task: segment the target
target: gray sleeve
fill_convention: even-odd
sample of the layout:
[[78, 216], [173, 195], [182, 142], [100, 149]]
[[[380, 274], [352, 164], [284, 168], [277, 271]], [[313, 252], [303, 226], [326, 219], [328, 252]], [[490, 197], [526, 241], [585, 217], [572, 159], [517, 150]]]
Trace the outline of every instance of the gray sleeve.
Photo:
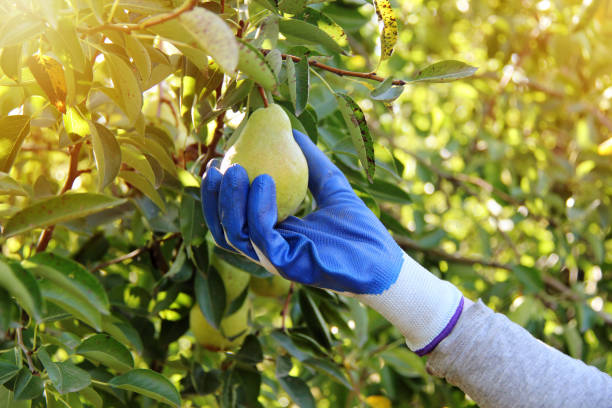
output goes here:
[[464, 311], [452, 332], [429, 355], [427, 366], [429, 372], [436, 376], [445, 378], [448, 382], [460, 388], [483, 408], [526, 407], [612, 407], [612, 377], [591, 366], [570, 357], [534, 338], [530, 333], [501, 314], [495, 313], [479, 301]]

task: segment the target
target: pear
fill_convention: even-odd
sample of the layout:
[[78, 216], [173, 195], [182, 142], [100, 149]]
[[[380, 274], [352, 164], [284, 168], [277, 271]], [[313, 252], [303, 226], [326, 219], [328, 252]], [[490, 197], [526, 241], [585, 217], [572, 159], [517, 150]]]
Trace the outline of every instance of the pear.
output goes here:
[[197, 304], [193, 306], [190, 312], [190, 327], [198, 343], [202, 346], [213, 351], [233, 349], [238, 347], [249, 332], [248, 317], [250, 305], [247, 299], [240, 308], [232, 314], [223, 318], [220, 324], [221, 330], [216, 329], [208, 323]]
[[253, 276], [250, 281], [250, 288], [256, 295], [267, 297], [277, 297], [286, 296], [290, 290], [291, 282], [288, 280], [276, 275], [266, 278], [260, 278]]
[[273, 179], [276, 186], [276, 197], [278, 213], [277, 221], [280, 222], [296, 211], [306, 195], [308, 183], [308, 169], [306, 160], [299, 146], [294, 139], [290, 120], [282, 108], [276, 104], [271, 104], [267, 107], [258, 109], [251, 115], [238, 139], [225, 155], [220, 166], [220, 170], [223, 174], [232, 164], [239, 164], [245, 168], [251, 182], [258, 176], [262, 174], [269, 174]]

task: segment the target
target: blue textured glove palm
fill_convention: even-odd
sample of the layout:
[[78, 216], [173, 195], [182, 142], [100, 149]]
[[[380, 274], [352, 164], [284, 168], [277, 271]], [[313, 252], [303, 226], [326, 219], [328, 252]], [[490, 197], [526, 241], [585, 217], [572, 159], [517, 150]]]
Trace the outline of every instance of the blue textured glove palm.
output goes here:
[[239, 252], [290, 280], [333, 290], [358, 294], [379, 294], [387, 289], [396, 281], [403, 263], [403, 253], [382, 224], [353, 191], [344, 175], [304, 134], [294, 131], [295, 139], [303, 151], [309, 165], [309, 186], [318, 206], [317, 210], [302, 219], [292, 216], [277, 224], [275, 186], [272, 178], [266, 174], [256, 177], [250, 186], [246, 171], [239, 165], [232, 166], [223, 175], [216, 167], [216, 163], [209, 164], [202, 183], [202, 200], [205, 219], [217, 244], [225, 249]]

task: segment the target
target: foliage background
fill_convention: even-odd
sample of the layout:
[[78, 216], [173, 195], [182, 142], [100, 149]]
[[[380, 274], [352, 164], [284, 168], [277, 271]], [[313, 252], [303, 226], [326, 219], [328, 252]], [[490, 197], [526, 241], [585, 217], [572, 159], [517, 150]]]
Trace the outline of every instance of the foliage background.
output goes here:
[[[425, 361], [410, 354], [396, 330], [374, 312], [325, 291], [296, 286], [285, 319], [290, 331], [281, 331], [283, 300], [247, 295], [253, 304], [248, 341], [238, 354], [213, 352], [197, 347], [188, 326], [188, 311], [195, 302], [220, 319], [215, 272], [209, 268], [197, 187], [201, 164], [223, 150], [243, 118], [240, 112], [262, 105], [260, 96], [248, 81], [235, 83], [206, 59], [209, 53], [222, 66], [226, 37], [217, 42], [203, 24], [187, 27], [200, 36], [195, 41], [174, 25], [179, 0], [37, 1], [2, 1], [0, 105], [0, 221], [4, 228], [0, 271], [0, 399], [10, 406], [155, 406], [161, 402], [176, 404], [179, 392], [184, 406], [366, 406], [475, 406], [461, 391], [425, 373]], [[386, 223], [400, 244], [432, 272], [454, 283], [467, 295], [508, 316], [547, 343], [608, 373], [612, 372], [611, 333], [612, 246], [611, 219], [612, 167], [606, 142], [612, 135], [612, 0], [516, 2], [488, 1], [391, 1], [400, 27], [394, 54], [379, 65], [379, 25], [372, 5], [358, 0], [311, 4], [345, 29], [353, 56], [345, 57], [307, 40], [312, 32], [280, 38], [274, 28], [257, 29], [278, 7], [263, 1], [197, 4], [221, 16], [233, 32], [266, 40], [256, 46], [309, 57], [337, 68], [406, 80], [431, 63], [452, 58], [480, 68], [473, 77], [446, 84], [409, 83], [394, 102], [384, 103], [371, 97], [376, 82], [314, 68], [334, 90], [347, 92], [361, 107], [374, 140], [377, 166], [373, 184], [367, 182], [336, 99], [319, 77], [311, 73], [309, 93], [304, 85], [305, 66], [296, 62], [297, 96], [291, 95], [284, 62], [274, 99], [292, 111], [308, 94], [308, 105], [295, 121], [342, 167], [360, 196]], [[27, 58], [40, 52], [62, 64], [66, 96], [56, 76], [34, 79]], [[97, 331], [109, 334], [104, 344], [116, 357], [83, 352], [84, 340]], [[139, 22], [151, 15], [150, 24], [121, 32], [115, 25]], [[65, 193], [69, 201], [48, 202], [44, 211], [31, 205]], [[269, 67], [245, 75], [260, 82], [269, 80]], [[281, 11], [302, 9], [304, 1], [280, 1]], [[54, 262], [35, 252], [54, 253], [63, 261]], [[268, 58], [273, 69], [278, 68], [278, 54]], [[159, 24], [158, 16], [171, 16], [169, 25]], [[100, 196], [70, 196], [74, 193], [104, 194], [106, 201]]]

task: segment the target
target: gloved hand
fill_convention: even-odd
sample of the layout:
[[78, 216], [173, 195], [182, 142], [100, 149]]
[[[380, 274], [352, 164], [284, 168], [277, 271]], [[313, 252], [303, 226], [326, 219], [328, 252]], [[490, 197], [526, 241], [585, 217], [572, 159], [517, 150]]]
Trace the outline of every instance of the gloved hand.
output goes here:
[[239, 252], [257, 262], [270, 271], [291, 280], [332, 290], [355, 296], [381, 313], [403, 333], [411, 349], [421, 355], [430, 351], [449, 333], [461, 313], [463, 298], [458, 289], [432, 275], [402, 251], [379, 220], [355, 194], [343, 173], [304, 135], [294, 130], [294, 137], [304, 153], [309, 166], [309, 186], [318, 206], [317, 210], [302, 219], [290, 217], [278, 224], [274, 181], [269, 175], [262, 175], [255, 178], [250, 186], [246, 171], [240, 165], [233, 165], [222, 175], [214, 163], [209, 164], [202, 183], [202, 200], [205, 219], [217, 245], [229, 250]]

